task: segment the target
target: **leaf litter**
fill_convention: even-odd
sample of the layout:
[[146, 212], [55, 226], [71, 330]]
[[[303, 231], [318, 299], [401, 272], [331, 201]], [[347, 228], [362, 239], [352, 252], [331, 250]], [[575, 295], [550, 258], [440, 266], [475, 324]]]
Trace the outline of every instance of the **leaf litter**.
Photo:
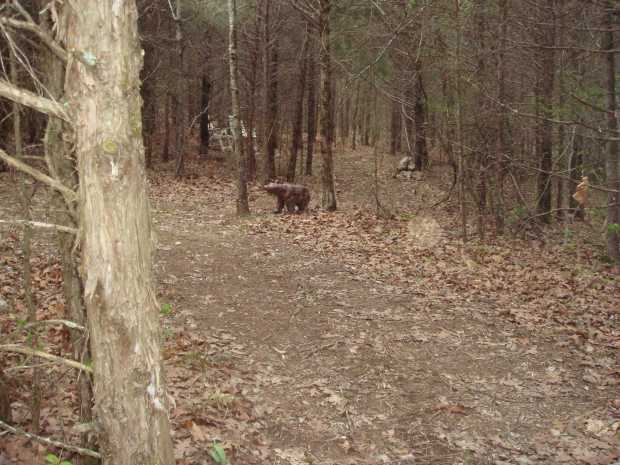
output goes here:
[[[610, 464], [618, 460], [620, 400], [618, 393], [618, 304], [620, 297], [619, 270], [598, 261], [590, 248], [577, 240], [569, 247], [551, 231], [541, 242], [511, 236], [463, 245], [456, 236], [458, 225], [451, 205], [428, 212], [419, 206], [421, 194], [431, 199], [445, 196], [430, 177], [412, 192], [405, 181], [384, 181], [382, 195], [394, 214], [380, 219], [373, 212], [364, 157], [346, 152], [338, 161], [340, 211], [329, 215], [314, 208], [306, 215], [271, 215], [272, 201], [257, 185], [250, 189], [254, 215], [245, 221], [234, 218], [234, 182], [219, 165], [208, 166], [210, 174], [177, 180], [165, 171], [150, 176], [158, 249], [158, 300], [171, 304], [171, 314], [163, 315], [165, 367], [174, 407], [171, 412], [177, 465], [214, 463], [208, 452], [217, 443], [233, 464], [377, 464], [384, 463], [447, 464], [468, 463], [527, 464]], [[11, 308], [0, 315], [2, 332], [18, 343], [17, 320], [25, 314], [20, 280], [19, 229], [2, 227], [0, 290]], [[33, 262], [39, 319], [62, 317], [64, 306], [58, 261], [41, 235]], [[44, 434], [71, 439], [72, 421], [70, 377], [53, 367], [44, 400]], [[10, 458], [44, 456], [41, 448], [14, 437], [0, 446], [0, 453]], [[28, 393], [13, 388], [15, 423], [28, 424]], [[44, 335], [46, 347], [60, 354], [67, 351], [58, 328], [47, 328]], [[30, 382], [28, 371], [17, 371], [11, 378], [12, 387]], [[9, 365], [18, 363], [17, 357], [8, 357]]]

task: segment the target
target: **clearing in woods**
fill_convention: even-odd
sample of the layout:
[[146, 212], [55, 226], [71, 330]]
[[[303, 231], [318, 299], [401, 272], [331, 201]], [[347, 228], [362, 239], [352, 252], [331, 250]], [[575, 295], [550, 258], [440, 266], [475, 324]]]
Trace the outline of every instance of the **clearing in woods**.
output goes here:
[[[418, 180], [391, 179], [396, 159], [383, 158], [379, 172], [380, 198], [393, 218], [376, 219], [372, 154], [364, 151], [336, 156], [339, 212], [327, 214], [316, 209], [321, 190], [314, 184], [310, 213], [302, 215], [271, 215], [275, 201], [255, 186], [251, 191], [253, 216], [239, 220], [234, 213], [234, 183], [224, 167], [213, 164], [192, 166], [199, 175], [177, 181], [169, 174], [154, 174], [151, 183], [157, 247], [157, 277], [164, 329], [166, 370], [175, 406], [171, 412], [178, 465], [207, 464], [209, 447], [215, 442], [223, 444], [233, 464], [610, 464], [618, 459], [618, 371], [617, 269], [598, 263], [577, 232], [569, 245], [558, 232], [547, 230], [545, 240], [503, 238], [492, 244], [458, 242], [456, 210], [449, 202], [433, 206], [447, 194], [437, 175]], [[26, 422], [26, 408], [17, 406], [16, 417]], [[48, 434], [58, 434], [58, 424], [46, 422]]]

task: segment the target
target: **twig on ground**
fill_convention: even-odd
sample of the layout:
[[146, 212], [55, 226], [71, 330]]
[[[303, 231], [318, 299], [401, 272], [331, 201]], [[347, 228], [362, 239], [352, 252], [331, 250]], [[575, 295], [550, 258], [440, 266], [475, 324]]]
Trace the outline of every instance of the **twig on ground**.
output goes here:
[[55, 447], [77, 453], [81, 455], [97, 458], [101, 458], [101, 454], [95, 451], [88, 449], [63, 443], [59, 441], [33, 434], [12, 426], [0, 420], [0, 428], [8, 432], [18, 435], [40, 442], [49, 446]]
[[58, 231], [65, 232], [73, 234], [77, 234], [78, 230], [75, 228], [59, 225], [53, 224], [34, 221], [18, 220], [0, 220], [0, 224], [10, 224], [25, 225], [45, 229], [50, 229]]

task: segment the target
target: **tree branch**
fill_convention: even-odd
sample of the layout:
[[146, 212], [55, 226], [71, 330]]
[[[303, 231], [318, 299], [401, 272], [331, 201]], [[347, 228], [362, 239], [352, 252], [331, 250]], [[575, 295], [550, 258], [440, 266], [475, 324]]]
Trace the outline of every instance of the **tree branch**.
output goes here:
[[9, 344], [5, 345], [0, 345], [0, 351], [18, 353], [26, 355], [34, 356], [62, 364], [92, 374], [92, 368], [74, 360], [68, 359], [27, 347], [24, 347], [17, 344]]
[[68, 54], [64, 48], [50, 36], [47, 32], [34, 22], [30, 21], [22, 21], [11, 18], [0, 17], [0, 23], [13, 28], [25, 30], [33, 33], [59, 58], [64, 62], [68, 62]]
[[59, 191], [70, 201], [77, 201], [77, 194], [59, 181], [53, 178], [9, 155], [0, 148], [0, 159], [4, 161], [9, 165], [31, 176], [35, 179]]
[[101, 458], [101, 454], [95, 451], [67, 444], [51, 439], [33, 434], [12, 426], [0, 420], [0, 428], [13, 434], [23, 436], [50, 446], [80, 454], [80, 455], [93, 457], [99, 459]]
[[4, 97], [12, 101], [34, 109], [50, 116], [57, 117], [67, 122], [71, 123], [71, 121], [61, 104], [53, 100], [40, 96], [28, 91], [19, 88], [11, 84], [7, 81], [3, 79], [0, 79], [0, 97]]
[[53, 224], [34, 221], [18, 220], [4, 220], [0, 219], [0, 224], [11, 224], [26, 225], [38, 228], [47, 229], [52, 229], [57, 231], [69, 233], [73, 234], [77, 234], [78, 230], [75, 228], [59, 225]]

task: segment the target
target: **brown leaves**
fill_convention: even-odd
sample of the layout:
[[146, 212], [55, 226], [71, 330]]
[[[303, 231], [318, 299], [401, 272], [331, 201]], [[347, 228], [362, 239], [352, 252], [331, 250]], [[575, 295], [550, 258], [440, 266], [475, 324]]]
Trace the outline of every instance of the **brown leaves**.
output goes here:
[[586, 202], [587, 204], [589, 186], [588, 177], [582, 177], [582, 182], [577, 185], [576, 191], [572, 196], [579, 204], [581, 206], [585, 206]]

